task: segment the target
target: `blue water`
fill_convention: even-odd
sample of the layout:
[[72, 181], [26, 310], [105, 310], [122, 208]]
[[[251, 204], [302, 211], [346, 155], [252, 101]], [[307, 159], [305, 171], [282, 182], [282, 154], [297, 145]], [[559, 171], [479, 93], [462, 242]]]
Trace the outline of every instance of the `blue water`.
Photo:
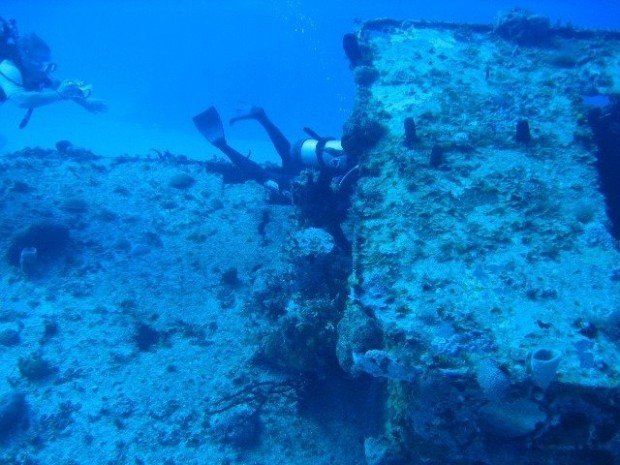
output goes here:
[[[466, 227], [445, 244], [445, 260], [458, 251], [470, 261], [481, 251], [472, 272], [477, 278], [460, 282], [452, 278], [461, 268], [437, 261], [437, 277], [445, 269], [452, 273], [437, 279], [423, 267], [390, 269], [397, 252], [411, 241], [421, 257], [427, 252], [418, 244], [435, 231], [371, 236], [370, 246], [382, 265], [348, 279], [350, 256], [326, 259], [334, 232], [316, 216], [339, 208], [333, 197], [302, 199], [295, 209], [325, 229], [301, 229], [290, 206], [267, 205], [265, 190], [251, 182], [229, 185], [197, 163], [161, 163], [157, 160], [102, 160], [80, 150], [20, 151], [27, 146], [51, 148], [62, 139], [106, 157], [167, 151], [199, 160], [221, 155], [195, 130], [191, 117], [213, 104], [226, 120], [251, 105], [261, 105], [292, 141], [302, 136], [303, 126], [338, 137], [355, 103], [353, 75], [341, 46], [343, 34], [357, 30], [362, 20], [385, 17], [493, 24], [497, 14], [517, 5], [514, 1], [285, 0], [143, 0], [2, 0], [0, 16], [15, 19], [22, 33], [36, 32], [50, 44], [59, 78], [78, 78], [93, 84], [93, 96], [106, 101], [108, 112], [92, 115], [68, 101], [36, 109], [26, 129], [16, 128], [25, 112], [6, 101], [0, 110], [0, 159], [4, 171], [0, 181], [0, 380], [0, 464], [131, 464], [358, 464], [367, 456], [363, 441], [384, 435], [386, 398], [382, 386], [329, 365], [335, 356], [320, 345], [335, 335], [349, 286], [361, 279], [368, 309], [389, 309], [381, 324], [406, 321], [409, 304], [422, 307], [420, 321], [435, 327], [433, 371], [458, 351], [491, 352], [481, 331], [468, 333], [470, 314], [463, 312], [463, 326], [442, 319], [441, 292], [471, 292], [473, 302], [496, 298], [510, 308], [509, 295], [521, 285], [528, 300], [523, 309], [523, 327], [514, 331], [539, 337], [556, 322], [530, 319], [529, 306], [553, 304], [568, 286], [545, 287], [563, 273], [597, 296], [620, 280], [619, 262], [608, 257], [611, 241], [597, 213], [602, 199], [581, 199], [565, 225], [555, 216], [549, 228], [584, 236], [586, 272], [553, 260], [513, 282], [528, 247], [537, 254], [536, 209], [527, 209], [530, 196], [547, 209], [547, 175], [532, 171], [544, 161], [532, 156], [523, 193], [523, 219], [515, 209], [514, 229], [532, 227], [532, 236], [485, 262], [495, 249], [463, 249]], [[526, 380], [512, 386], [502, 365], [482, 362], [477, 381], [491, 402], [510, 394], [528, 403], [493, 403], [487, 414], [489, 431], [503, 432], [501, 414], [517, 414], [504, 439], [519, 431], [522, 417], [529, 435], [540, 421], [555, 427], [560, 421], [537, 407], [550, 407]], [[452, 390], [431, 392], [431, 377], [420, 383], [428, 409], [412, 405], [406, 428], [432, 432], [436, 419], [455, 424], [454, 445], [468, 448], [481, 422], [466, 412], [478, 412], [480, 399], [466, 397], [474, 390], [457, 382]], [[585, 28], [620, 29], [620, 0], [527, 0], [518, 5], [550, 17], [553, 22]], [[617, 426], [618, 410], [595, 419], [599, 429], [582, 427], [607, 406], [578, 400], [566, 416], [567, 450], [584, 437], [595, 442]], [[572, 337], [580, 335], [581, 367], [607, 377], [609, 366], [598, 358], [598, 324], [620, 339], [620, 316], [615, 312], [606, 320], [575, 319]], [[429, 187], [435, 174], [459, 181], [472, 210], [494, 200], [493, 179], [499, 179], [517, 194], [516, 182], [501, 174], [480, 183], [448, 165], [428, 173]], [[248, 121], [225, 127], [230, 144], [259, 161], [279, 159], [258, 125]], [[351, 358], [373, 376], [409, 382], [416, 377], [384, 350], [351, 353]], [[424, 338], [390, 329], [387, 348], [420, 351]], [[403, 222], [377, 217], [378, 207], [361, 213], [362, 228], [399, 231]], [[408, 278], [431, 299], [395, 305]], [[602, 187], [617, 199], [615, 154], [602, 169]], [[251, 404], [270, 401], [261, 416], [241, 408], [240, 421], [228, 414], [227, 403]], [[507, 441], [499, 447], [497, 465], [530, 447], [530, 435], [526, 445]], [[488, 226], [498, 249], [511, 242], [490, 223], [464, 222], [473, 233]], [[583, 95], [584, 106], [598, 110], [610, 102], [608, 95]], [[388, 204], [410, 216], [397, 196], [402, 186], [396, 182]], [[618, 309], [613, 290], [592, 307]], [[568, 173], [562, 185], [587, 193], [592, 186], [579, 186]], [[442, 212], [440, 199], [422, 214]], [[230, 426], [241, 438], [230, 442], [226, 429]], [[371, 241], [390, 236], [385, 249]], [[460, 376], [457, 370], [445, 369], [446, 379]], [[605, 439], [611, 457], [618, 443]], [[521, 173], [521, 166], [509, 163], [510, 173]], [[521, 197], [513, 195], [509, 206], [519, 205]], [[549, 258], [563, 243], [549, 246]], [[320, 376], [299, 376], [303, 370]], [[553, 214], [543, 213], [540, 225]]]
[[[94, 84], [94, 95], [105, 100], [110, 108], [106, 115], [93, 116], [68, 104], [38, 110], [26, 131], [15, 130], [22, 112], [4, 105], [0, 121], [0, 139], [4, 139], [5, 149], [17, 150], [24, 145], [52, 146], [58, 139], [70, 139], [76, 144], [110, 155], [126, 152], [144, 153], [154, 148], [200, 157], [212, 154], [191, 126], [190, 117], [212, 103], [228, 118], [249, 104], [261, 104], [292, 139], [301, 135], [301, 128], [307, 125], [324, 134], [338, 135], [351, 109], [354, 98], [354, 88], [349, 68], [341, 48], [341, 36], [354, 29], [359, 20], [384, 17], [492, 23], [498, 11], [518, 5], [513, 1], [442, 2], [349, 0], [332, 2], [303, 0], [271, 1], [236, 0], [227, 2], [205, 1], [81, 1], [3, 0], [0, 15], [17, 19], [21, 32], [35, 31], [49, 43], [58, 64], [57, 77], [79, 78]], [[530, 1], [517, 4], [564, 23], [569, 22], [579, 27], [620, 28], [620, 15], [617, 2], [612, 0], [576, 1]], [[269, 158], [262, 134], [252, 124], [244, 124], [230, 131], [230, 137], [242, 150], [252, 150], [256, 156]]]

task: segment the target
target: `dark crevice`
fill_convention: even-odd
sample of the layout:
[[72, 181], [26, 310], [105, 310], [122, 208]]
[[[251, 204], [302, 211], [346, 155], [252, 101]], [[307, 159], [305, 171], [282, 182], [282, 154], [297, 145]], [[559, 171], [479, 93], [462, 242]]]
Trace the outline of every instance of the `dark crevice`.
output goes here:
[[611, 222], [611, 232], [615, 239], [620, 239], [620, 100], [615, 100], [613, 103], [603, 108], [598, 108], [591, 110], [588, 116], [589, 122], [593, 130], [598, 149], [597, 156], [597, 169], [599, 174], [600, 188], [605, 197], [608, 216]]

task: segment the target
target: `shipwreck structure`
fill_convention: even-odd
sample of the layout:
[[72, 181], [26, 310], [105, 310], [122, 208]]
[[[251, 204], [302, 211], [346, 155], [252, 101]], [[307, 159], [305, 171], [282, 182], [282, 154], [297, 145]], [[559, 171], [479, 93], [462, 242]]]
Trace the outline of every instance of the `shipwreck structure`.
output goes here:
[[367, 463], [491, 464], [515, 463], [612, 464], [620, 454], [619, 410], [620, 262], [617, 238], [617, 196], [619, 145], [620, 35], [612, 32], [581, 31], [568, 27], [552, 27], [547, 19], [517, 11], [502, 18], [495, 27], [383, 20], [366, 23], [357, 36], [357, 47], [349, 43], [357, 87], [357, 104], [342, 137], [345, 149], [359, 156], [361, 175], [354, 205], [356, 239], [350, 301], [339, 327], [338, 355], [341, 366], [351, 372], [389, 378], [384, 435], [365, 440]]

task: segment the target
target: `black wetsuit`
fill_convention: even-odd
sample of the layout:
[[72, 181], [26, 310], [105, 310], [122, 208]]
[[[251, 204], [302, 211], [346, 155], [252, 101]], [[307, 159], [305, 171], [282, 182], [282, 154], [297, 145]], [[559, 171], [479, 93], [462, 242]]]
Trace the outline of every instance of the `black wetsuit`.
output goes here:
[[[225, 140], [217, 141], [214, 145], [218, 148], [238, 167], [241, 172], [249, 178], [263, 184], [269, 181], [274, 181], [278, 186], [281, 192], [285, 192], [289, 191], [291, 182], [301, 171], [304, 168], [293, 162], [292, 146], [288, 140], [279, 129], [266, 115], [262, 109], [246, 118], [254, 119], [260, 123], [266, 131], [273, 145], [281, 159], [282, 163], [282, 167], [276, 167], [272, 166], [264, 167], [246, 157], [227, 144]], [[239, 119], [230, 120], [232, 123]]]
[[[305, 167], [302, 163], [300, 153], [302, 144], [309, 139], [303, 139], [292, 145], [279, 129], [269, 119], [262, 110], [252, 115], [249, 119], [255, 119], [264, 127], [282, 161], [282, 167], [269, 166], [264, 167], [246, 157], [227, 144], [224, 138], [213, 144], [224, 153], [239, 169], [248, 179], [252, 179], [262, 184], [272, 181], [278, 184], [280, 200], [285, 199], [299, 207], [302, 218], [312, 226], [324, 228], [330, 233], [339, 247], [348, 253], [351, 249], [351, 245], [342, 231], [341, 224], [346, 217], [349, 206], [349, 191], [334, 191], [330, 184], [333, 174], [329, 172], [327, 168], [321, 169], [317, 179], [312, 178], [304, 183], [294, 187], [294, 181]], [[316, 145], [324, 146], [326, 140], [322, 140]]]
[[253, 161], [230, 146], [223, 140], [213, 144], [223, 152], [240, 171], [245, 176], [262, 184], [264, 184], [270, 180], [276, 182], [282, 192], [289, 190], [291, 181], [299, 172], [289, 172], [282, 167], [264, 167]]
[[341, 167], [327, 166], [324, 161], [324, 151], [326, 143], [334, 138], [321, 138], [308, 129], [305, 130], [314, 137], [301, 139], [292, 145], [275, 124], [268, 118], [261, 108], [250, 115], [232, 119], [231, 123], [241, 119], [253, 119], [259, 122], [267, 132], [270, 139], [283, 164], [279, 167], [271, 166], [262, 166], [232, 148], [223, 138], [214, 143], [239, 169], [246, 176], [263, 184], [268, 181], [273, 181], [277, 183], [281, 191], [289, 191], [291, 182], [303, 170], [309, 167], [304, 165], [301, 154], [304, 142], [311, 140], [316, 140], [316, 163], [321, 174], [320, 179], [325, 182], [329, 182], [336, 174], [343, 175], [354, 166], [345, 154], [332, 160], [345, 160]]

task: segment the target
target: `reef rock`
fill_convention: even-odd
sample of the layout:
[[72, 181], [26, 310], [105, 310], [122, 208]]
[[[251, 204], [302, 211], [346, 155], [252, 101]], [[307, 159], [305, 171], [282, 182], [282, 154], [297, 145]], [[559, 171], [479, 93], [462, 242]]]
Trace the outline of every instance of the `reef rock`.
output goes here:
[[[574, 463], [572, 445], [558, 445], [558, 437], [537, 433], [570, 411], [574, 402], [595, 402], [604, 412], [617, 415], [619, 367], [617, 332], [597, 330], [620, 306], [620, 280], [614, 278], [620, 258], [617, 239], [609, 225], [613, 206], [598, 189], [597, 142], [588, 123], [587, 95], [612, 96], [620, 91], [620, 33], [551, 28], [545, 19], [514, 14], [496, 26], [416, 22], [376, 21], [364, 24], [358, 35], [362, 49], [369, 52], [366, 67], [375, 68], [377, 80], [358, 85], [357, 107], [347, 127], [349, 134], [367, 134], [367, 122], [385, 129], [372, 138], [353, 137], [362, 175], [354, 201], [356, 219], [351, 297], [339, 331], [338, 356], [343, 368], [355, 374], [359, 349], [351, 343], [370, 317], [382, 332], [381, 346], [369, 346], [390, 361], [396, 356], [417, 372], [415, 378], [390, 377], [387, 413], [386, 436], [400, 437], [403, 447], [416, 463], [506, 463], [508, 452], [499, 453], [485, 438], [520, 438], [523, 449], [509, 458], [515, 464], [552, 460]], [[532, 380], [530, 358], [539, 347], [551, 347], [562, 356], [553, 380], [543, 389]], [[618, 425], [603, 438], [585, 437], [575, 441], [616, 460], [614, 446]], [[544, 34], [544, 46], [521, 47], [528, 26]], [[594, 429], [601, 426], [595, 415], [583, 414], [580, 421]], [[415, 121], [415, 144], [406, 143], [409, 122]], [[602, 240], [589, 240], [594, 229]], [[493, 360], [493, 374], [488, 371], [488, 360]], [[580, 463], [594, 463], [580, 455]]]

